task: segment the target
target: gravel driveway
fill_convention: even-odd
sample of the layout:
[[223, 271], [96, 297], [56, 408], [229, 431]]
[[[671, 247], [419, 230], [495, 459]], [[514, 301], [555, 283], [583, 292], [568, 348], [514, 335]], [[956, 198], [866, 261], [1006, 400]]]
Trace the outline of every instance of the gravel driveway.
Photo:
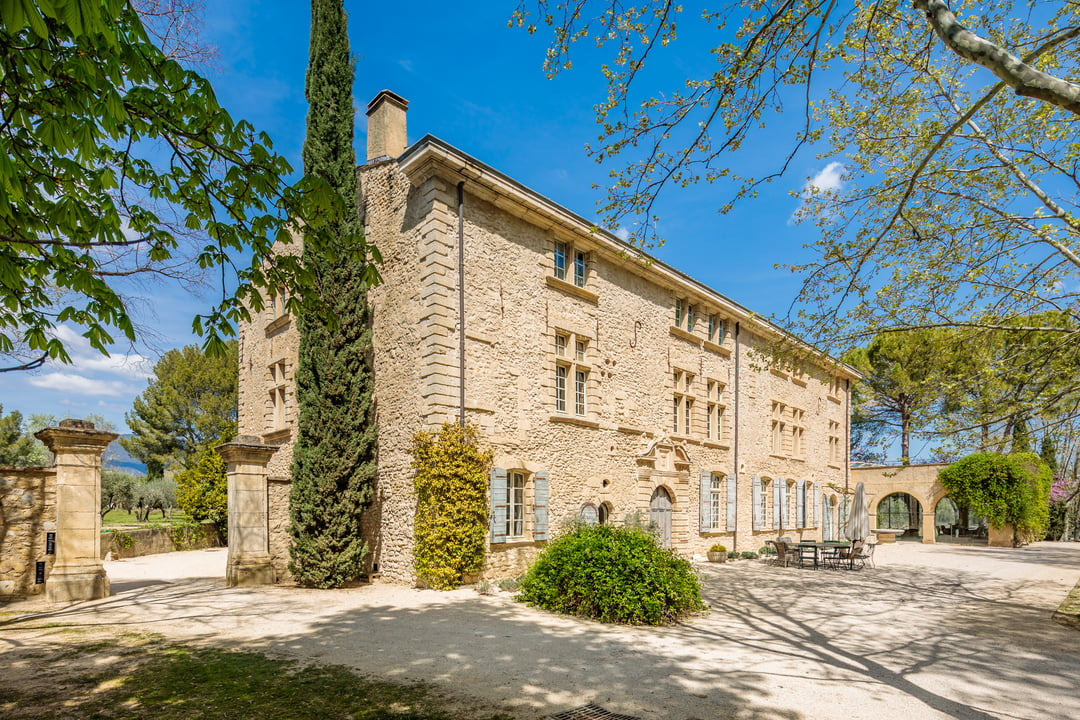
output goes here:
[[[550, 615], [514, 603], [508, 595], [482, 596], [470, 589], [442, 593], [379, 585], [330, 592], [281, 587], [230, 589], [222, 585], [226, 550], [193, 551], [106, 563], [115, 595], [109, 599], [46, 611], [50, 623], [127, 627], [160, 633], [175, 641], [252, 650], [349, 666], [391, 679], [428, 681], [459, 695], [511, 707], [522, 718], [537, 718], [591, 702], [614, 712], [667, 720], [727, 718], [783, 719], [1080, 718], [1080, 634], [1051, 622], [1051, 614], [1080, 577], [1080, 544], [1040, 543], [1023, 550], [898, 544], [878, 547], [877, 569], [852, 572], [773, 567], [750, 561], [699, 567], [712, 613], [679, 626], [659, 629], [614, 627]], [[45, 608], [23, 603], [27, 611]], [[8, 641], [0, 633], [0, 652]]]

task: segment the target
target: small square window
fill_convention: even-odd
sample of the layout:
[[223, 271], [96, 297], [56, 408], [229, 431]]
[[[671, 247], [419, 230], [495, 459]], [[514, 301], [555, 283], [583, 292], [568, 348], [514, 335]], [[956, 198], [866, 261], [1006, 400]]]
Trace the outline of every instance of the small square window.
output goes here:
[[555, 339], [556, 355], [559, 357], [566, 357], [568, 338], [566, 335], [556, 334]]
[[587, 341], [581, 339], [577, 339], [575, 345], [575, 359], [579, 362], [584, 362], [586, 357], [587, 347]]

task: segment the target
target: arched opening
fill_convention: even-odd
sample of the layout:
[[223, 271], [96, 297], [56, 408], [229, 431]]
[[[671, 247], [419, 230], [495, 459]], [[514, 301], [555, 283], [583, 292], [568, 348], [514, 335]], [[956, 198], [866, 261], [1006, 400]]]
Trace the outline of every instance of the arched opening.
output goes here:
[[612, 505], [608, 502], [602, 502], [598, 508], [598, 522], [602, 525], [608, 525], [611, 519], [613, 510]]
[[663, 487], [658, 487], [654, 492], [650, 501], [650, 522], [656, 531], [663, 547], [670, 548], [672, 544], [672, 513], [673, 503], [670, 493]]
[[963, 544], [986, 544], [988, 540], [988, 520], [983, 516], [977, 515], [964, 506], [960, 506], [951, 497], [944, 497], [938, 503], [935, 509], [935, 538], [937, 542], [949, 542]]
[[889, 495], [882, 499], [877, 506], [877, 520], [876, 527], [880, 529], [894, 529], [905, 531], [897, 539], [917, 539], [922, 537], [922, 510], [921, 503], [914, 497], [904, 492], [898, 492]]

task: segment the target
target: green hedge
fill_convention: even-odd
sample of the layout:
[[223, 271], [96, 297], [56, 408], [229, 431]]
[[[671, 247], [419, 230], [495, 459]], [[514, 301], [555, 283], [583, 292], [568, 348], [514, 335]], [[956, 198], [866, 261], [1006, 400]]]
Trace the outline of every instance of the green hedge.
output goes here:
[[552, 542], [541, 554], [522, 581], [518, 600], [552, 611], [587, 617], [610, 623], [661, 625], [674, 622], [689, 613], [705, 609], [698, 582], [688, 561], [660, 546], [653, 534], [639, 528], [596, 525], [579, 527]]
[[1050, 468], [1040, 457], [1030, 452], [1005, 455], [993, 453], [974, 453], [939, 471], [939, 479], [957, 504], [967, 507], [977, 514], [986, 516], [991, 526], [998, 528], [1008, 525], [1014, 526], [1014, 540], [1018, 543], [1030, 542], [1043, 536], [1046, 530], [1049, 512], [1049, 491], [1052, 475]]

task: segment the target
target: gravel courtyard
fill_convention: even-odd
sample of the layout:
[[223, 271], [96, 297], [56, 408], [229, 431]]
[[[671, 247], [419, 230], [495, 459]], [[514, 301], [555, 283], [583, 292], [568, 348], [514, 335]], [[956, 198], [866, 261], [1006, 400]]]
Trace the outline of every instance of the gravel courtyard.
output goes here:
[[380, 585], [329, 592], [283, 587], [224, 588], [225, 549], [177, 553], [106, 563], [114, 594], [108, 599], [58, 609], [29, 601], [1, 609], [37, 615], [0, 629], [0, 653], [53, 644], [56, 624], [93, 632], [137, 629], [161, 634], [169, 640], [351, 666], [361, 672], [391, 679], [427, 681], [460, 697], [509, 708], [520, 718], [538, 718], [590, 702], [617, 713], [669, 720], [728, 718], [783, 719], [1080, 718], [1080, 634], [1052, 622], [1051, 614], [1080, 578], [1080, 543], [1041, 543], [1022, 549], [895, 544], [878, 547], [876, 569], [852, 572], [770, 567], [757, 562], [699, 566], [711, 613], [679, 626], [659, 629], [614, 627], [546, 614], [513, 602], [509, 595], [482, 596], [468, 589], [443, 593]]

